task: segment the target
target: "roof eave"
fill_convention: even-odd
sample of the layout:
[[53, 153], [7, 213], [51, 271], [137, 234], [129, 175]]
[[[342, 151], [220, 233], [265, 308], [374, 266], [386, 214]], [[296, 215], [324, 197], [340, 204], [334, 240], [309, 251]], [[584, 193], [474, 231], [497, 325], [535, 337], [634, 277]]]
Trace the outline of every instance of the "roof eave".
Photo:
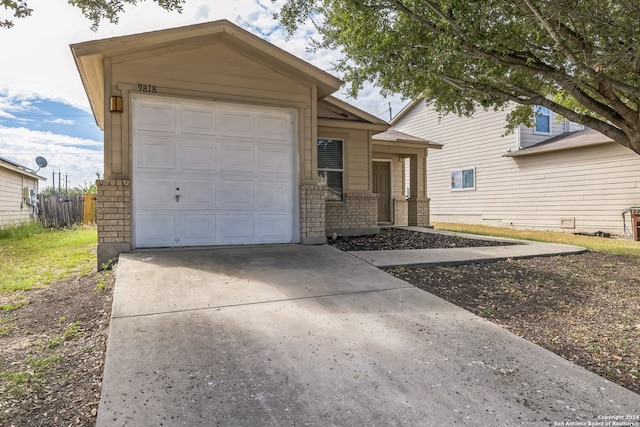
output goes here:
[[3, 161], [0, 161], [0, 165], [6, 169], [10, 170], [35, 179], [40, 180], [46, 181], [48, 179], [46, 178], [36, 174], [38, 173], [28, 171], [16, 166], [11, 163]]
[[420, 102], [424, 100], [424, 97], [421, 96], [412, 101], [403, 108], [397, 115], [393, 117], [390, 123], [393, 126], [404, 116], [410, 111]]
[[348, 103], [337, 98], [333, 96], [328, 96], [322, 100], [326, 102], [337, 108], [342, 109], [347, 112], [353, 116], [371, 124], [383, 126], [386, 130], [390, 127], [389, 123]]
[[601, 145], [615, 143], [611, 140], [602, 140], [600, 141], [587, 143], [582, 145], [576, 145], [556, 147], [544, 147], [544, 149], [539, 149], [542, 147], [533, 147], [529, 149], [523, 149], [510, 152], [503, 154], [502, 157], [509, 157], [513, 158], [518, 157], [533, 156], [531, 155], [541, 154], [552, 153], [582, 148]]
[[372, 139], [373, 145], [382, 146], [402, 148], [435, 149], [442, 149], [444, 145], [440, 144], [427, 142], [422, 142], [407, 140], [395, 140], [397, 141], [378, 140]]

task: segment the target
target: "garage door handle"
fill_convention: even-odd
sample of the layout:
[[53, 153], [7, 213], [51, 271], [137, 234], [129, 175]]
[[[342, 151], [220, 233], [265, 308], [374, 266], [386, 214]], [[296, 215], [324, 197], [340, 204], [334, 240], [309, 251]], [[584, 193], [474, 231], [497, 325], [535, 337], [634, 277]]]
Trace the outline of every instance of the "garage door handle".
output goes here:
[[180, 196], [181, 195], [177, 195], [175, 196], [176, 198], [176, 202], [179, 202]]

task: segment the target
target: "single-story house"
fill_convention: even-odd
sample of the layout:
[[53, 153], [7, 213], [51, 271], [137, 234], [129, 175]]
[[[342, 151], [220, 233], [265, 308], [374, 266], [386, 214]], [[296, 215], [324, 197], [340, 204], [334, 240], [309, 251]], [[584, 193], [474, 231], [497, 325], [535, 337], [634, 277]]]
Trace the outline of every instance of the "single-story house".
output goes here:
[[[123, 252], [138, 248], [278, 243], [324, 244], [327, 235], [377, 232], [381, 223], [429, 226], [429, 204], [426, 195], [425, 171], [427, 151], [440, 145], [397, 132], [387, 132], [391, 125], [332, 96], [344, 82], [223, 19], [202, 24], [76, 44], [70, 46], [97, 122], [104, 131], [104, 179], [97, 182], [98, 265]], [[408, 199], [403, 195], [405, 158], [415, 167], [410, 177], [415, 190]]]
[[36, 171], [3, 157], [0, 157], [0, 227], [22, 223], [31, 220], [37, 219], [37, 193], [39, 180], [47, 180], [44, 177], [37, 175]]
[[513, 133], [505, 135], [506, 116], [512, 108], [501, 111], [479, 111], [473, 117], [441, 116], [422, 100], [416, 100], [410, 104], [391, 121], [395, 129], [445, 144], [442, 150], [431, 153], [428, 159], [427, 179], [432, 221], [491, 225], [524, 229], [593, 233], [600, 231], [617, 235], [629, 234], [631, 227], [630, 215], [625, 214], [626, 228], [623, 222], [623, 212], [631, 207], [640, 205], [640, 156], [597, 132], [566, 120], [547, 109], [537, 107], [534, 127], [521, 126]]

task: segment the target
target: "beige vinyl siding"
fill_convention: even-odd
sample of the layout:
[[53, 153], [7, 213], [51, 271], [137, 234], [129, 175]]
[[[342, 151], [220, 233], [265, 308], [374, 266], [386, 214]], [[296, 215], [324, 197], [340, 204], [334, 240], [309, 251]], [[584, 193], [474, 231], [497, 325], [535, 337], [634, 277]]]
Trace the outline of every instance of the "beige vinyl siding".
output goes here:
[[0, 227], [20, 223], [32, 219], [33, 207], [25, 204], [23, 198], [23, 188], [33, 189], [37, 189], [37, 181], [33, 178], [5, 168], [0, 165]]
[[[187, 98], [218, 100], [228, 102], [242, 102], [283, 107], [289, 106], [298, 109], [298, 132], [301, 171], [300, 182], [310, 182], [314, 179], [312, 150], [314, 141], [312, 117], [315, 112], [315, 89], [290, 78], [221, 44], [212, 44], [191, 49], [187, 46], [181, 51], [160, 52], [155, 56], [137, 56], [115, 57], [111, 59], [111, 68], [105, 74], [110, 76], [111, 92], [115, 94], [129, 90], [131, 94], [137, 93], [137, 83], [156, 86], [158, 96], [176, 96]], [[111, 132], [105, 132], [105, 176], [109, 179], [130, 179], [130, 165], [128, 131], [128, 114], [130, 106], [125, 98], [125, 114], [108, 114], [106, 126]]]
[[[413, 110], [406, 113], [395, 125], [396, 129], [444, 144], [444, 149], [429, 151], [427, 174], [432, 221], [469, 223], [562, 231], [604, 231], [620, 235], [624, 232], [621, 213], [624, 208], [640, 205], [640, 156], [615, 143], [513, 158], [503, 157], [509, 148], [515, 151], [517, 142], [514, 134], [503, 137], [506, 112], [480, 112], [472, 118], [444, 117], [440, 121], [437, 114], [418, 103]], [[450, 171], [467, 167], [476, 167], [476, 189], [469, 191], [450, 191]], [[575, 228], [561, 228], [562, 219], [575, 221]]]

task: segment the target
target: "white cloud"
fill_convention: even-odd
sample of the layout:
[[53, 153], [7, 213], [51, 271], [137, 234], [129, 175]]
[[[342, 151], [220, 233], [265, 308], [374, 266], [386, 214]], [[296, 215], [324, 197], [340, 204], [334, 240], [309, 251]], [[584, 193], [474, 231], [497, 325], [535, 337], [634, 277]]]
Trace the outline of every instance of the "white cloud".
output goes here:
[[53, 120], [46, 120], [46, 122], [54, 124], [74, 125], [76, 122], [73, 120], [64, 119], [60, 118], [57, 118]]
[[[102, 142], [78, 138], [64, 135], [35, 131], [24, 128], [9, 128], [0, 126], [0, 142], [1, 146], [0, 155], [30, 168], [37, 169], [35, 162], [36, 156], [44, 156], [48, 162], [47, 168], [40, 171], [39, 175], [50, 178], [53, 171], [68, 175], [68, 184], [71, 188], [82, 184], [86, 181], [95, 179], [95, 173], [103, 170]], [[50, 181], [43, 185], [50, 186]]]

